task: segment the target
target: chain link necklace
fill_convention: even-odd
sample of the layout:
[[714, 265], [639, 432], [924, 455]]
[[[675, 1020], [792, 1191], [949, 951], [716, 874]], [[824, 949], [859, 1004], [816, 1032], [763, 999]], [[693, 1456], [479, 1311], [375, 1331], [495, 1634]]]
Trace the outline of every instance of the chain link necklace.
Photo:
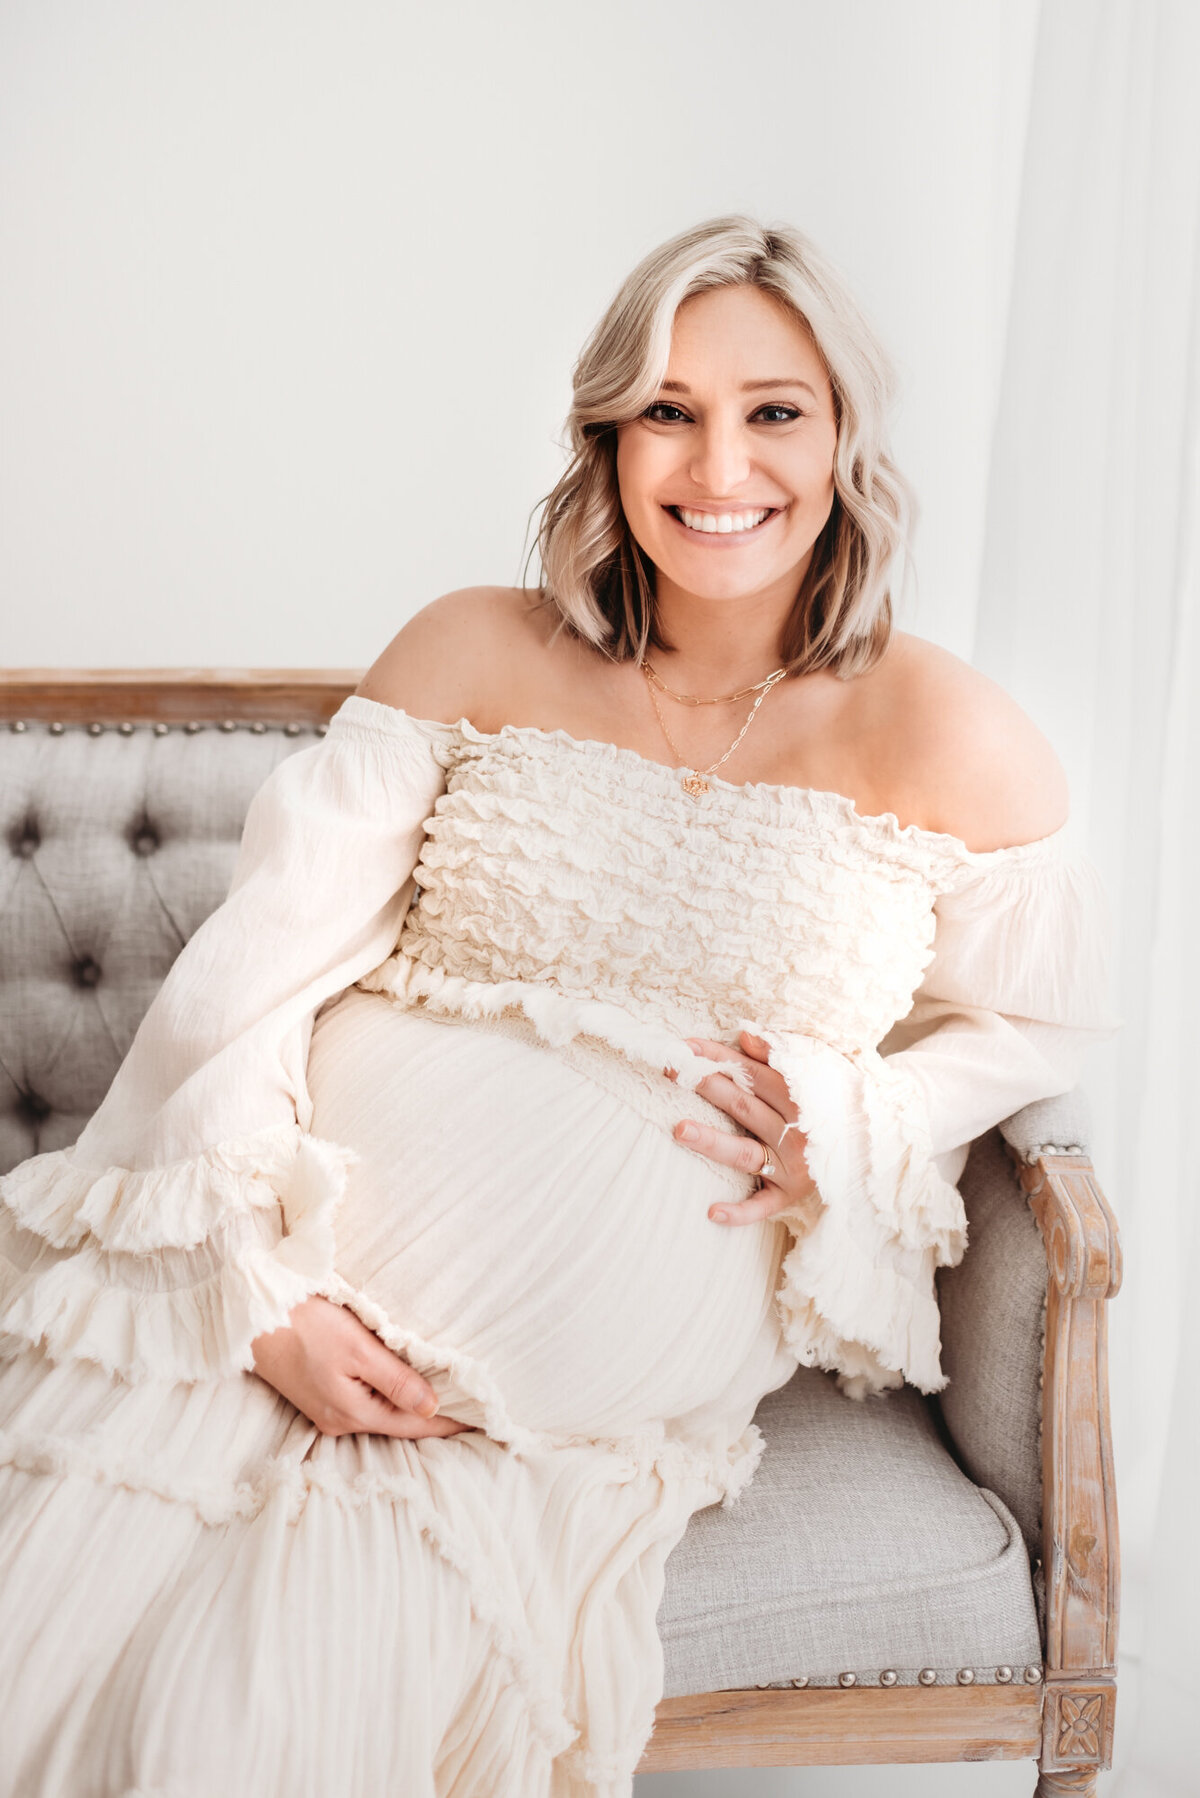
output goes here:
[[[650, 698], [664, 736], [672, 752], [684, 767], [682, 782], [684, 790], [697, 799], [713, 790], [707, 778], [726, 762], [741, 742], [768, 693], [787, 673], [786, 668], [777, 669], [763, 682], [748, 690], [758, 692], [746, 719], [734, 741], [724, 753], [707, 768], [700, 770], [691, 767], [671, 737], [655, 693], [655, 680], [648, 663], [643, 661], [641, 665], [647, 679]], [[718, 702], [693, 701], [693, 703], [714, 703]]]
[[677, 693], [665, 685], [661, 678], [647, 661], [641, 664], [648, 677], [660, 691], [679, 703], [694, 706], [730, 703], [748, 696], [768, 687], [787, 669], [778, 670], [761, 682], [747, 687], [729, 695], [709, 699]]

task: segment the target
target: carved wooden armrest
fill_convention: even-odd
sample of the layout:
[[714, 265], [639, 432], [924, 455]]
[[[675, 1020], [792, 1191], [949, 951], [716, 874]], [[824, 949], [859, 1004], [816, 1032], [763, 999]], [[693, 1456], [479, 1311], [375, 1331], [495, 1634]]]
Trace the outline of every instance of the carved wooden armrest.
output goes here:
[[1106, 1303], [1120, 1289], [1121, 1256], [1117, 1224], [1086, 1153], [1070, 1155], [1044, 1149], [1032, 1163], [1010, 1148], [1043, 1238], [1048, 1267], [1043, 1403], [1043, 1563], [1046, 1591], [1045, 1624], [1046, 1699], [1041, 1763], [1044, 1794], [1087, 1790], [1088, 1770], [1111, 1765], [1119, 1604], [1119, 1546], [1108, 1393]]

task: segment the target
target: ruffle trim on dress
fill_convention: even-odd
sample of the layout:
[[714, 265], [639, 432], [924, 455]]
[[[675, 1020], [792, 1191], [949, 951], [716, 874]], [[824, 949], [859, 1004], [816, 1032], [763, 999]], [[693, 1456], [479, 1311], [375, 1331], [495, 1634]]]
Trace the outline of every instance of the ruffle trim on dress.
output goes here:
[[720, 1501], [722, 1510], [731, 1508], [753, 1480], [766, 1448], [766, 1439], [758, 1425], [751, 1424], [745, 1433], [728, 1451], [728, 1475]]
[[525, 1015], [545, 1042], [559, 1048], [578, 1036], [596, 1037], [634, 1060], [659, 1068], [668, 1065], [676, 1069], [679, 1085], [690, 1092], [709, 1074], [722, 1073], [749, 1092], [749, 1077], [740, 1066], [693, 1053], [683, 1038], [664, 1025], [638, 1018], [620, 1006], [606, 1001], [573, 998], [549, 986], [519, 980], [479, 981], [422, 965], [402, 953], [391, 957], [356, 983], [361, 990], [385, 994], [407, 1008], [420, 1008], [440, 1015], [487, 1019], [515, 1009]]
[[[441, 1413], [474, 1425], [518, 1455], [587, 1447], [602, 1450], [623, 1465], [623, 1477], [631, 1480], [654, 1476], [670, 1483], [698, 1483], [708, 1490], [707, 1502], [733, 1503], [752, 1478], [765, 1446], [760, 1430], [754, 1425], [722, 1451], [707, 1452], [667, 1433], [667, 1425], [657, 1425], [634, 1434], [610, 1437], [535, 1430], [514, 1420], [496, 1381], [479, 1361], [463, 1353], [429, 1341], [395, 1323], [386, 1311], [362, 1292], [335, 1276], [324, 1293], [350, 1310], [394, 1352], [402, 1356], [439, 1391]], [[443, 1376], [450, 1384], [445, 1393]]]
[[[721, 1450], [706, 1452], [678, 1438], [672, 1438], [650, 1431], [639, 1437], [616, 1439], [598, 1444], [625, 1462], [629, 1479], [656, 1477], [670, 1484], [698, 1483], [708, 1488], [708, 1503], [719, 1501], [723, 1509], [731, 1507], [753, 1479], [767, 1443], [757, 1425], [751, 1424], [744, 1433]], [[594, 1439], [573, 1438], [573, 1446], [594, 1443]]]
[[271, 1207], [277, 1203], [276, 1185], [283, 1180], [295, 1157], [302, 1132], [297, 1123], [277, 1126], [242, 1140], [210, 1148], [194, 1158], [146, 1170], [112, 1167], [100, 1172], [80, 1165], [70, 1149], [38, 1154], [0, 1178], [0, 1197], [21, 1225], [57, 1248], [75, 1247], [89, 1235], [110, 1253], [143, 1253], [165, 1248], [193, 1248], [206, 1241], [230, 1214], [248, 1207]]
[[[54, 1361], [85, 1360], [127, 1380], [203, 1381], [254, 1368], [252, 1340], [285, 1324], [294, 1305], [333, 1284], [334, 1218], [353, 1153], [293, 1128], [214, 1149], [192, 1161], [140, 1174], [116, 1168], [90, 1179], [70, 1162], [69, 1151], [38, 1157], [18, 1170], [15, 1197], [6, 1186], [0, 1211], [0, 1335], [44, 1347]], [[98, 1237], [79, 1223], [84, 1211], [108, 1234]], [[202, 1219], [212, 1225], [203, 1241], [195, 1244], [194, 1231]], [[148, 1212], [152, 1197], [162, 1214]], [[178, 1194], [179, 1218], [171, 1210]]]
[[41, 1476], [88, 1478], [100, 1484], [146, 1493], [193, 1510], [203, 1523], [216, 1527], [253, 1519], [275, 1500], [284, 1502], [288, 1522], [296, 1522], [310, 1495], [317, 1492], [350, 1511], [378, 1503], [404, 1506], [441, 1558], [461, 1576], [468, 1587], [476, 1614], [488, 1629], [498, 1653], [507, 1661], [527, 1706], [533, 1726], [550, 1755], [560, 1754], [577, 1739], [578, 1732], [565, 1716], [561, 1695], [519, 1611], [508, 1602], [486, 1557], [456, 1536], [419, 1481], [410, 1474], [384, 1475], [364, 1470], [349, 1480], [331, 1476], [320, 1464], [292, 1457], [275, 1457], [253, 1478], [225, 1487], [165, 1479], [151, 1461], [132, 1457], [110, 1457], [89, 1453], [86, 1442], [46, 1436], [39, 1439], [0, 1435], [0, 1465]]
[[796, 1126], [806, 1137], [805, 1157], [821, 1203], [815, 1219], [799, 1210], [778, 1214], [797, 1235], [783, 1262], [777, 1300], [786, 1343], [802, 1363], [837, 1371], [842, 1391], [856, 1399], [909, 1381], [928, 1394], [947, 1384], [940, 1365], [940, 1320], [932, 1275], [937, 1265], [956, 1265], [966, 1248], [967, 1228], [961, 1193], [937, 1170], [919, 1093], [875, 1051], [848, 1058], [818, 1039], [769, 1030], [746, 1018], [741, 1026], [767, 1042], [770, 1064], [782, 1074], [798, 1114]]
[[[254, 1519], [281, 1494], [287, 1499], [287, 1521], [296, 1522], [311, 1491], [318, 1491], [348, 1511], [360, 1510], [375, 1501], [396, 1502], [421, 1492], [410, 1474], [385, 1475], [363, 1469], [347, 1479], [317, 1461], [288, 1454], [267, 1457], [252, 1477], [224, 1482], [187, 1480], [166, 1475], [152, 1457], [116, 1453], [83, 1437], [0, 1430], [0, 1463], [30, 1474], [85, 1478], [106, 1486], [147, 1493], [192, 1511], [201, 1523], [216, 1528]], [[698, 1483], [727, 1506], [748, 1486], [764, 1453], [765, 1440], [755, 1424], [720, 1454], [706, 1455], [682, 1441], [648, 1437], [608, 1443], [589, 1438], [557, 1443], [557, 1447], [583, 1446], [608, 1453], [619, 1482], [655, 1477], [669, 1484]]]

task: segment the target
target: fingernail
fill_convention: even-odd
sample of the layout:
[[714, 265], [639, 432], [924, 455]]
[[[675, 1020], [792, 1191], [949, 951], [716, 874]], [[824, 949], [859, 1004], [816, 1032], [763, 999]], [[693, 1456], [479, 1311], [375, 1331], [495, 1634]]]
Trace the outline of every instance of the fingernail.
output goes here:
[[434, 1416], [438, 1410], [438, 1401], [436, 1397], [429, 1397], [422, 1401], [418, 1408], [418, 1413], [428, 1418]]
[[691, 1141], [695, 1140], [698, 1134], [696, 1126], [690, 1123], [683, 1123], [679, 1128], [678, 1133], [679, 1139], [683, 1141]]
[[728, 1212], [722, 1209], [716, 1209], [709, 1213], [712, 1220], [721, 1223], [726, 1223], [728, 1220]]

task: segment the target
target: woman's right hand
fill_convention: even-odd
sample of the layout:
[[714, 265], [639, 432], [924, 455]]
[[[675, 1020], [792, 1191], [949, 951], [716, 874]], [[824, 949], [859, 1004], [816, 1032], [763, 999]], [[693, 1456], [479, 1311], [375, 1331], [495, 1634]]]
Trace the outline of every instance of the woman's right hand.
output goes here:
[[390, 1349], [351, 1310], [316, 1295], [303, 1301], [290, 1312], [288, 1324], [256, 1337], [251, 1344], [256, 1371], [324, 1434], [334, 1436], [359, 1432], [403, 1438], [444, 1437], [475, 1427], [435, 1415], [437, 1399], [432, 1387], [409, 1363]]

